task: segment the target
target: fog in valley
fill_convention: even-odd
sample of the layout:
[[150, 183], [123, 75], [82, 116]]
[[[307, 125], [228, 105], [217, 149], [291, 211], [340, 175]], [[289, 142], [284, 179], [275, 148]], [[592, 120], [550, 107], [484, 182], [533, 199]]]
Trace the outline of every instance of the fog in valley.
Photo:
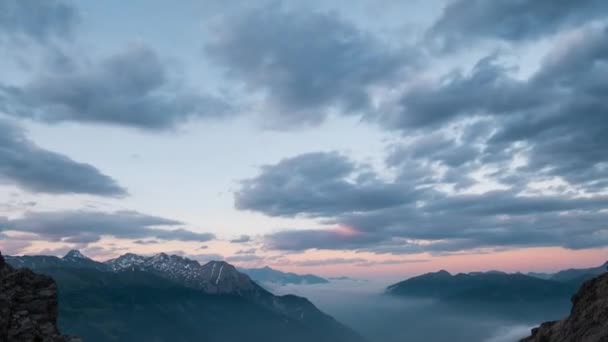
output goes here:
[[294, 294], [306, 297], [322, 310], [357, 331], [371, 342], [415, 342], [419, 341], [436, 342], [468, 341], [473, 342], [505, 342], [516, 341], [528, 335], [531, 329], [541, 322], [560, 318], [566, 315], [569, 309], [569, 302], [525, 306], [520, 303], [511, 305], [502, 304], [498, 307], [450, 304], [443, 304], [431, 299], [404, 298], [383, 294], [383, 290], [389, 283], [379, 281], [359, 281], [346, 280], [332, 282], [328, 284], [308, 285], [266, 286], [278, 294]]

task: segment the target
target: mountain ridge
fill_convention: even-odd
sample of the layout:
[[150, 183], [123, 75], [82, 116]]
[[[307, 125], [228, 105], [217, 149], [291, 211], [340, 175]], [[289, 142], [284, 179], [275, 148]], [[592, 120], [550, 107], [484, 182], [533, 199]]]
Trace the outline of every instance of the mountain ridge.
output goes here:
[[464, 273], [452, 274], [444, 270], [437, 271], [410, 278], [387, 287], [386, 292], [391, 295], [434, 298], [446, 301], [492, 302], [501, 301], [534, 301], [567, 298], [574, 293], [580, 284], [576, 281], [568, 282], [560, 282], [552, 280], [542, 279], [518, 273], [511, 274], [497, 271]]
[[[85, 289], [109, 292], [107, 296], [113, 296], [117, 293], [125, 296], [128, 288], [138, 288], [137, 292], [160, 292], [169, 297], [174, 296], [174, 292], [180, 293], [194, 290], [201, 295], [194, 295], [194, 301], [230, 301], [237, 306], [245, 306], [252, 305], [269, 313], [268, 322], [276, 322], [275, 316], [302, 327], [323, 327], [322, 331], [340, 340], [341, 335], [347, 336], [349, 341], [364, 341], [360, 336], [320, 310], [306, 298], [290, 295], [277, 296], [260, 286], [247, 275], [238, 271], [234, 266], [224, 261], [211, 261], [202, 265], [197, 261], [180, 256], [161, 253], [150, 256], [144, 256], [128, 253], [102, 263], [90, 259], [76, 251], [71, 251], [63, 258], [40, 256], [10, 257], [9, 262], [20, 267], [31, 267], [57, 278], [60, 285], [66, 285], [64, 293], [79, 293], [80, 297], [92, 296]], [[154, 282], [154, 279], [140, 280], [151, 276], [166, 280], [161, 288], [151, 288], [146, 284]], [[113, 287], [113, 283], [119, 282], [123, 285]], [[70, 299], [78, 302], [78, 295]], [[105, 296], [99, 300], [109, 302]], [[155, 307], [149, 310], [161, 310], [162, 308]], [[169, 307], [177, 305], [173, 302]]]
[[269, 283], [283, 285], [291, 284], [298, 285], [304, 285], [325, 284], [329, 283], [329, 280], [325, 278], [311, 274], [298, 274], [290, 272], [285, 272], [266, 266], [259, 268], [239, 268], [240, 271], [248, 275], [255, 281], [262, 283]]

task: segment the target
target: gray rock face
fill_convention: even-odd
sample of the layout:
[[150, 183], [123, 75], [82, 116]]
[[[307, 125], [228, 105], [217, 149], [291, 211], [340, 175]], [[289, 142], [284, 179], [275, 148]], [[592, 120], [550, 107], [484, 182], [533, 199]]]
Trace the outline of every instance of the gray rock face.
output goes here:
[[544, 322], [540, 327], [532, 329], [532, 335], [520, 341], [523, 342], [608, 342], [608, 274], [605, 274], [586, 282], [582, 286], [572, 299], [573, 306], [570, 315], [565, 319], [560, 321]]
[[57, 298], [57, 288], [55, 282], [49, 277], [36, 274], [28, 269], [22, 269], [16, 270], [6, 263], [4, 259], [0, 253], [0, 342], [11, 342], [15, 341], [28, 342], [76, 342], [80, 339], [63, 336], [59, 332], [56, 324], [58, 307]]

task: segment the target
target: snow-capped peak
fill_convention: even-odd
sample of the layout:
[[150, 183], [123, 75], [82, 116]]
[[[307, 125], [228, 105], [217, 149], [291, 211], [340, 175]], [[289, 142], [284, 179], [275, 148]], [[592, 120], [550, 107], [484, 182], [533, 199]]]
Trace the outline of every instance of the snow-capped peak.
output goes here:
[[234, 266], [224, 261], [211, 261], [203, 265], [195, 260], [176, 255], [168, 255], [164, 253], [160, 253], [152, 256], [142, 256], [134, 254], [126, 254], [114, 259], [105, 262], [113, 271], [130, 270], [134, 269], [153, 272], [169, 279], [180, 282], [194, 288], [200, 289], [208, 293], [221, 294], [243, 294], [260, 290], [259, 286], [252, 281], [248, 276], [242, 273], [238, 272]]
[[127, 253], [117, 258], [109, 260], [105, 262], [113, 271], [117, 271], [131, 268], [142, 265], [148, 258], [135, 254], [131, 253]]
[[78, 250], [73, 249], [75, 250], [71, 250], [62, 258], [65, 259], [90, 259], [84, 255]]

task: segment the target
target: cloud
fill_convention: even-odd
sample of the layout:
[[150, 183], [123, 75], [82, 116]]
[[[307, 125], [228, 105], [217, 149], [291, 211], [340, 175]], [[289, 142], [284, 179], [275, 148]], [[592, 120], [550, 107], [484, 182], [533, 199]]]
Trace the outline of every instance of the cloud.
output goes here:
[[25, 200], [20, 199], [18, 196], [12, 196], [5, 199], [0, 205], [0, 211], [5, 212], [13, 212], [25, 209], [30, 209], [37, 206], [39, 204], [35, 201]]
[[45, 255], [61, 257], [65, 256], [67, 253], [74, 249], [73, 246], [62, 246], [60, 247], [53, 247], [45, 248], [37, 252], [38, 255]]
[[153, 236], [159, 239], [164, 240], [189, 241], [197, 241], [201, 242], [208, 241], [215, 239], [215, 235], [210, 233], [199, 233], [184, 229], [180, 228], [179, 229], [167, 230], [161, 230], [155, 231]]
[[172, 79], [167, 64], [161, 60], [155, 51], [144, 45], [134, 43], [125, 50], [94, 63], [82, 63], [78, 60], [71, 60], [72, 68], [52, 68], [34, 77], [23, 86], [1, 86], [0, 91], [0, 99], [4, 98], [0, 106], [7, 114], [22, 118], [28, 118], [50, 123], [70, 121], [85, 123], [97, 123], [133, 127], [148, 130], [163, 130], [170, 129], [193, 118], [218, 118], [227, 114], [228, 106], [225, 102], [213, 96], [203, 95], [185, 88], [181, 81]]
[[137, 241], [133, 241], [133, 243], [141, 245], [147, 245], [158, 244], [161, 242], [157, 240], [135, 240]]
[[188, 258], [193, 259], [203, 264], [208, 262], [211, 261], [224, 260], [224, 258], [222, 255], [214, 253], [209, 253], [207, 254], [206, 254], [187, 255]]
[[537, 213], [542, 213], [559, 212], [577, 210], [600, 210], [608, 207], [608, 197], [603, 196], [599, 196], [591, 198], [568, 198], [564, 196], [557, 196], [553, 195], [543, 196], [519, 196], [509, 191], [491, 191], [483, 194], [450, 196], [435, 201], [429, 204], [427, 210], [430, 212], [441, 213], [457, 209], [460, 213], [465, 215], [488, 216], [501, 214], [506, 215], [523, 215]]
[[542, 88], [532, 92], [526, 83], [506, 76], [509, 69], [499, 64], [495, 54], [482, 59], [466, 74], [461, 70], [456, 70], [436, 81], [417, 84], [403, 94], [398, 111], [381, 116], [381, 122], [386, 128], [405, 130], [443, 125], [449, 121], [465, 116], [484, 115], [498, 115], [519, 109], [528, 108], [542, 104]]
[[387, 260], [369, 261], [369, 260], [364, 262], [356, 263], [355, 266], [360, 267], [369, 267], [383, 265], [398, 265], [402, 264], [423, 263], [429, 261], [425, 259], [411, 259], [407, 260], [393, 259], [389, 259]]
[[433, 40], [444, 49], [451, 49], [469, 45], [480, 39], [493, 39], [511, 42], [519, 42], [531, 40], [554, 34], [562, 30], [578, 26], [596, 19], [608, 16], [608, 5], [605, 1], [599, 0], [563, 1], [557, 2], [550, 0], [522, 0], [518, 1], [502, 0], [491, 1], [475, 0], [453, 0], [444, 9], [439, 19], [432, 25], [427, 35], [427, 39]]
[[290, 265], [302, 267], [312, 267], [334, 265], [353, 265], [359, 267], [368, 267], [380, 265], [389, 265], [400, 264], [415, 263], [426, 262], [427, 260], [420, 259], [406, 260], [391, 259], [385, 260], [379, 260], [375, 261], [362, 258], [328, 258], [326, 259], [315, 259], [300, 261], [288, 261], [283, 265]]
[[298, 251], [310, 249], [354, 249], [384, 241], [384, 237], [374, 234], [366, 233], [362, 231], [350, 229], [317, 229], [315, 230], [284, 230], [274, 233], [265, 236], [264, 243], [267, 248], [278, 250], [285, 250]]
[[20, 240], [4, 239], [0, 239], [0, 252], [5, 255], [17, 255], [21, 254], [24, 250], [32, 244], [30, 241]]
[[255, 254], [257, 250], [256, 248], [249, 248], [251, 249], [240, 250], [235, 253], [237, 254]]
[[27, 138], [24, 131], [20, 127], [0, 118], [0, 179], [16, 184], [28, 191], [59, 194], [63, 193], [84, 194], [119, 197], [127, 195], [127, 191], [111, 178], [103, 174], [91, 165], [77, 162], [66, 156], [43, 149]]
[[254, 178], [243, 181], [240, 190], [235, 193], [235, 205], [238, 209], [262, 212], [270, 216], [281, 216], [292, 217], [298, 215], [313, 216], [329, 216], [349, 210], [367, 211], [402, 204], [412, 199], [411, 191], [394, 184], [387, 184], [368, 171], [367, 167], [357, 165], [346, 157], [333, 151], [326, 153], [310, 153], [284, 159], [276, 164], [263, 167], [261, 174]]
[[[303, 217], [319, 218], [324, 223], [335, 227], [319, 229], [286, 229], [264, 236], [264, 247], [275, 250], [298, 251], [313, 249], [356, 250], [395, 254], [413, 254], [427, 252], [434, 254], [452, 253], [467, 250], [532, 246], [560, 246], [574, 249], [606, 246], [608, 242], [605, 222], [607, 217], [608, 197], [603, 195], [581, 196], [571, 193], [546, 194], [533, 192], [526, 186], [507, 186], [502, 190], [490, 190], [471, 192], [442, 191], [440, 187], [453, 181], [451, 177], [473, 179], [473, 183], [463, 190], [468, 190], [477, 183], [469, 174], [489, 165], [478, 161], [480, 153], [466, 151], [464, 161], [444, 155], [460, 149], [460, 143], [446, 143], [432, 144], [424, 139], [413, 139], [405, 152], [398, 150], [387, 159], [388, 166], [395, 169], [397, 176], [393, 181], [379, 183], [378, 190], [370, 192], [370, 179], [376, 181], [380, 177], [368, 169], [365, 177], [353, 177], [350, 173], [355, 167], [355, 163], [338, 154], [332, 153], [306, 154], [280, 161], [273, 165], [264, 166], [260, 175], [253, 179], [245, 181], [236, 195], [237, 208], [258, 211], [270, 216]], [[442, 167], [455, 169], [454, 174], [439, 171]]]
[[558, 46], [545, 59], [543, 66], [529, 81], [530, 89], [551, 89], [550, 96], [542, 96], [545, 105], [536, 109], [536, 115], [526, 123], [526, 111], [514, 112], [502, 122], [502, 126], [489, 142], [494, 149], [498, 149], [506, 144], [523, 143], [529, 144], [529, 164], [525, 170], [532, 174], [539, 172], [564, 178], [569, 182], [583, 186], [589, 190], [596, 189], [603, 190], [608, 182], [606, 170], [608, 158], [602, 151], [608, 148], [608, 140], [603, 133], [608, 127], [608, 122], [605, 118], [608, 108], [604, 99], [608, 91], [608, 81], [597, 76], [608, 70], [608, 28], [584, 30], [574, 37], [566, 52], [560, 53], [562, 46]]
[[190, 241], [204, 242], [214, 239], [214, 235], [209, 233], [198, 233], [181, 228], [173, 229], [161, 229], [160, 226], [180, 226], [181, 222], [160, 217], [147, 215], [132, 211], [101, 212], [97, 211], [75, 210], [73, 211], [34, 212], [26, 212], [22, 217], [5, 220], [0, 229], [6, 231], [17, 231], [31, 233], [38, 235], [40, 239], [51, 241], [60, 241], [76, 243], [90, 243], [100, 240], [102, 236], [110, 236], [123, 239], [132, 239], [155, 238], [161, 240]]
[[328, 258], [326, 259], [315, 259], [300, 261], [289, 261], [288, 264], [291, 265], [305, 267], [311, 267], [333, 265], [351, 264], [358, 263], [363, 263], [368, 261], [362, 258]]
[[[462, 210], [458, 200], [449, 199], [444, 194], [443, 199], [425, 200], [427, 204], [409, 207], [390, 208], [372, 213], [354, 214], [346, 214], [337, 220], [353, 227], [360, 231], [382, 238], [382, 242], [374, 245], [368, 244], [366, 250], [396, 254], [429, 252], [434, 253], [454, 252], [479, 248], [537, 246], [560, 246], [573, 249], [606, 246], [608, 242], [604, 220], [608, 217], [602, 210], [608, 207], [608, 203], [594, 205], [586, 207], [587, 199], [580, 199], [582, 205], [576, 205], [576, 199], [570, 199], [565, 207], [560, 201], [558, 210], [555, 205], [555, 198], [540, 196], [529, 198], [511, 193], [498, 195], [484, 194], [467, 196], [473, 203], [474, 210], [467, 210], [468, 205]], [[341, 240], [333, 239], [334, 249], [345, 248]], [[535, 208], [522, 210], [531, 200]], [[495, 203], [491, 201], [497, 197], [506, 203]], [[452, 203], [439, 210], [434, 209], [447, 203]], [[332, 242], [326, 241], [326, 245], [332, 245]]]
[[230, 240], [231, 243], [245, 243], [251, 241], [251, 237], [248, 235], [241, 235], [240, 237], [233, 239]]
[[246, 254], [242, 255], [237, 255], [231, 256], [226, 258], [226, 261], [231, 262], [241, 263], [258, 262], [265, 259], [262, 257], [258, 256], [254, 254]]
[[[81, 250], [82, 253], [88, 257], [99, 260], [107, 260], [115, 257], [119, 254], [124, 252], [128, 248], [122, 247], [110, 247], [108, 248], [100, 246], [90, 246]], [[66, 255], [64, 253], [60, 255]], [[43, 253], [38, 253], [41, 254]]]
[[336, 265], [352, 265], [358, 267], [369, 267], [383, 265], [394, 265], [415, 263], [428, 262], [424, 259], [419, 259], [401, 260], [397, 259], [377, 260], [370, 260], [362, 258], [329, 258], [325, 259], [315, 259], [296, 261], [288, 261], [286, 260], [279, 263], [282, 266], [287, 266], [312, 267]]
[[279, 128], [316, 125], [322, 122], [331, 110], [340, 109], [347, 113], [360, 112], [370, 107], [370, 88], [396, 78], [401, 72], [416, 63], [417, 58], [413, 52], [394, 49], [334, 13], [325, 13], [302, 9], [298, 10], [289, 9], [284, 5], [275, 2], [271, 4], [243, 11], [223, 17], [210, 27], [212, 40], [207, 43], [205, 50], [211, 60], [224, 69], [227, 76], [238, 82], [242, 82], [247, 88], [264, 98], [265, 125]]
[[0, 41], [8, 36], [11, 38], [27, 37], [40, 42], [45, 42], [54, 37], [65, 37], [71, 35], [74, 25], [79, 19], [79, 15], [76, 9], [70, 4], [60, 0], [36, 1], [38, 0], [2, 0], [0, 4]]
[[[608, 90], [608, 82], [599, 75], [606, 71], [608, 58], [608, 28], [584, 28], [558, 41], [543, 59], [538, 70], [526, 79], [514, 78], [512, 69], [502, 65], [496, 55], [483, 58], [468, 74], [458, 71], [436, 81], [415, 86], [403, 94], [399, 109], [379, 117], [380, 122], [388, 129], [411, 133], [416, 131], [425, 136], [449, 127], [457, 129], [457, 136], [437, 145], [433, 155], [425, 155], [428, 149], [418, 153], [412, 150], [408, 157], [424, 157], [431, 162], [439, 161], [451, 171], [458, 170], [458, 163], [470, 162], [499, 168], [496, 177], [499, 181], [514, 185], [560, 176], [571, 184], [589, 192], [602, 191], [608, 183], [606, 170], [608, 160], [604, 152], [608, 145], [603, 133], [608, 127], [605, 114], [608, 110], [604, 98]], [[487, 126], [473, 138], [461, 127], [467, 127], [462, 121], [477, 120]], [[527, 163], [513, 172], [505, 172], [505, 166], [519, 156]], [[459, 146], [461, 150], [455, 150], [453, 146]]]

